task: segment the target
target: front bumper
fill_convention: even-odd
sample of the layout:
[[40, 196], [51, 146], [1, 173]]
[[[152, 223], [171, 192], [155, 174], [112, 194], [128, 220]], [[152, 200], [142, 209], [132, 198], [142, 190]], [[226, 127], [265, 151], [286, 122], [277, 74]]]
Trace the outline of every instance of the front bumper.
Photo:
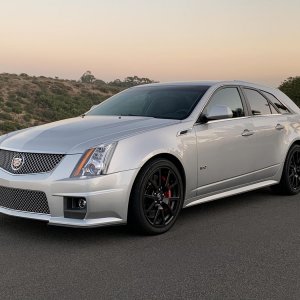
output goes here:
[[[127, 215], [130, 193], [133, 183], [139, 169], [130, 170], [97, 177], [88, 179], [69, 178], [71, 171], [82, 155], [67, 155], [52, 173], [23, 175], [13, 175], [1, 169], [0, 170], [0, 186], [11, 188], [45, 192], [47, 198], [50, 214], [45, 214], [28, 212], [6, 208], [0, 206], [0, 213], [20, 217], [48, 221], [50, 225], [54, 225], [78, 227], [93, 227], [117, 224], [123, 224], [127, 222]], [[86, 214], [84, 219], [76, 219], [64, 217], [64, 197], [84, 197], [87, 202]]]

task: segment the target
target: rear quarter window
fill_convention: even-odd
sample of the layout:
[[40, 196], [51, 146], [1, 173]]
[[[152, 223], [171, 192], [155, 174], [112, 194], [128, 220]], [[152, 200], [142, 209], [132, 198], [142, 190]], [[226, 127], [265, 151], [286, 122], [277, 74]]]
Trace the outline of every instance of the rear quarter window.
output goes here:
[[273, 95], [270, 93], [263, 91], [261, 91], [274, 105], [281, 114], [286, 114], [290, 113], [289, 109], [283, 104]]

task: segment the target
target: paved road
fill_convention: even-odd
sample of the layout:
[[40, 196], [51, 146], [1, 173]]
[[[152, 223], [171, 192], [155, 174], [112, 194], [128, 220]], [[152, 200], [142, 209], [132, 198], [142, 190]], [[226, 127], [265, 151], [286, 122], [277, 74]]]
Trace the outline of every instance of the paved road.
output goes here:
[[267, 189], [216, 201], [184, 210], [174, 228], [169, 232], [163, 235], [151, 237], [138, 236], [130, 232], [126, 226], [94, 229], [89, 230], [49, 227], [43, 223], [4, 216], [0, 215], [0, 299], [281, 299], [300, 299], [300, 196], [291, 197], [273, 196]]

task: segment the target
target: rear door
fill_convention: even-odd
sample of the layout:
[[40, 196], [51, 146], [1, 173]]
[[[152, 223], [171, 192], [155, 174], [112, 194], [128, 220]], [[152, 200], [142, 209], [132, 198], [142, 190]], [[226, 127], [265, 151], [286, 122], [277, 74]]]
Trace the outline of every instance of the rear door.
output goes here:
[[278, 109], [271, 103], [261, 91], [251, 88], [243, 87], [243, 92], [249, 106], [252, 116], [252, 121], [254, 128], [254, 137], [253, 142], [255, 146], [253, 150], [255, 158], [254, 162], [254, 167], [257, 171], [257, 179], [260, 180], [275, 175], [278, 169], [282, 159], [281, 145], [283, 145], [285, 132], [286, 132], [286, 116], [281, 114]]

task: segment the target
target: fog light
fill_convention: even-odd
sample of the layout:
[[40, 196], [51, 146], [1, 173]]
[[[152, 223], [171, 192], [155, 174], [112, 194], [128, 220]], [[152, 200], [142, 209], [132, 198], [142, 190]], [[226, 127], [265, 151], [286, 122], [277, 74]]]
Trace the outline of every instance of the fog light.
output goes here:
[[87, 211], [87, 202], [85, 198], [81, 197], [64, 197], [64, 216], [65, 218], [84, 219], [86, 215]]
[[86, 207], [86, 200], [84, 198], [80, 198], [78, 201], [78, 207], [81, 209], [85, 209]]

